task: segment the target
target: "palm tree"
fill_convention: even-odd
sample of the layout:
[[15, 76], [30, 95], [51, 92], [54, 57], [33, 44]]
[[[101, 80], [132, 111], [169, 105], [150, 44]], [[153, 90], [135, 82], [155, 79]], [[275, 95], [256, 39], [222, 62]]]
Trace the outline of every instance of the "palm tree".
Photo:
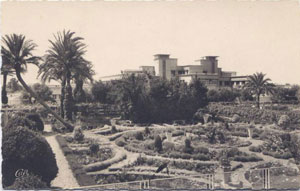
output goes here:
[[[2, 89], [1, 94], [2, 102], [3, 104], [7, 104], [8, 103], [7, 90], [6, 92], [7, 77], [11, 72], [11, 66], [8, 61], [4, 56], [2, 56], [2, 60], [1, 73], [3, 76]], [[3, 50], [0, 51], [3, 52]]]
[[88, 79], [93, 85], [93, 76], [95, 73], [90, 62], [83, 60], [82, 60], [74, 72], [73, 78], [75, 83], [74, 94], [74, 98], [76, 102], [80, 102], [85, 101], [85, 93], [83, 89], [83, 86], [84, 82]]
[[68, 128], [72, 129], [72, 125], [71, 125], [65, 121], [58, 115], [42, 100], [36, 94], [26, 83], [23, 79], [21, 75], [22, 71], [26, 70], [27, 66], [27, 64], [33, 64], [38, 65], [41, 58], [33, 55], [32, 53], [38, 45], [34, 44], [31, 40], [25, 40], [25, 36], [23, 35], [11, 34], [13, 35], [5, 35], [2, 39], [4, 46], [2, 46], [1, 56], [3, 57], [11, 64], [13, 69], [16, 74], [17, 78], [22, 85], [26, 91], [30, 93], [32, 97], [33, 97], [42, 105], [57, 119], [64, 125]]
[[248, 81], [245, 85], [244, 88], [249, 90], [256, 95], [256, 104], [257, 108], [260, 108], [260, 96], [263, 94], [273, 93], [274, 91], [274, 84], [270, 83], [271, 79], [267, 78], [265, 78], [266, 74], [260, 73], [256, 73], [250, 76]]
[[81, 70], [82, 66], [87, 62], [83, 57], [85, 51], [86, 45], [82, 43], [83, 38], [79, 37], [74, 37], [75, 32], [63, 31], [62, 33], [58, 31], [57, 35], [54, 35], [55, 41], [49, 40], [51, 47], [47, 52], [45, 56], [45, 61], [42, 65], [39, 74], [43, 74], [42, 78], [51, 80], [52, 79], [61, 81], [62, 88], [61, 103], [61, 110], [62, 116], [65, 116], [68, 120], [72, 120], [73, 104], [73, 100], [71, 82], [74, 72]]
[[46, 56], [45, 60], [46, 61], [39, 66], [38, 76], [41, 76], [41, 80], [44, 82], [48, 81], [49, 82], [52, 80], [59, 81], [61, 85], [61, 89], [60, 108], [60, 114], [63, 119], [64, 117], [64, 105], [65, 91], [66, 81], [63, 68], [59, 63], [49, 61]]

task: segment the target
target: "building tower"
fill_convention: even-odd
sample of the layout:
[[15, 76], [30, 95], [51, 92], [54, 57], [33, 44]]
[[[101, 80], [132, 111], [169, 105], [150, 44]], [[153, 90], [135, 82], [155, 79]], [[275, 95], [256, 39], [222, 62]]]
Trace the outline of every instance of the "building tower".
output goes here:
[[158, 71], [156, 73], [161, 77], [164, 79], [170, 80], [172, 77], [172, 71], [176, 71], [177, 67], [177, 59], [168, 57], [171, 55], [167, 54], [157, 54], [153, 56], [155, 57], [154, 59], [157, 63], [158, 67]]

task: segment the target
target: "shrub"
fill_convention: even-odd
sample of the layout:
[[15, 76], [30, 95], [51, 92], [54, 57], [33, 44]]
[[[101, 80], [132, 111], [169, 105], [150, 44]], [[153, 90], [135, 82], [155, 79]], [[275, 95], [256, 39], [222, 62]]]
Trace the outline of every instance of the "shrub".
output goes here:
[[44, 126], [43, 122], [38, 114], [33, 114], [35, 113], [25, 115], [24, 113], [20, 112], [18, 113], [16, 113], [8, 122], [6, 126], [9, 128], [18, 127], [16, 126], [26, 127], [32, 130], [37, 131], [42, 131], [44, 130]]
[[73, 138], [75, 141], [83, 141], [84, 137], [84, 135], [82, 131], [81, 127], [77, 127], [74, 129]]
[[150, 134], [151, 132], [148, 126], [144, 129], [146, 130], [144, 131], [146, 135]]
[[15, 177], [15, 172], [19, 169], [25, 169], [29, 172], [41, 177], [42, 181], [46, 182], [49, 187], [51, 181], [55, 178], [58, 171], [58, 169], [54, 155], [51, 148], [45, 139], [31, 130], [21, 127], [14, 127], [12, 128], [3, 128], [2, 156], [3, 156], [2, 170], [3, 180], [3, 185], [6, 186], [13, 184]]
[[116, 126], [113, 125], [111, 128], [111, 132], [112, 134], [117, 132]]
[[99, 151], [99, 144], [95, 143], [92, 143], [89, 147], [90, 152], [92, 155], [96, 155]]
[[209, 149], [205, 147], [196, 147], [195, 149], [195, 153], [209, 154], [207, 153], [209, 153]]
[[28, 115], [27, 113], [26, 118], [32, 122], [31, 125], [31, 129], [37, 131], [42, 131], [44, 130], [44, 126], [43, 122], [40, 117], [39, 114], [33, 113], [29, 114]]
[[65, 133], [72, 132], [73, 131], [73, 127], [69, 128], [65, 127], [61, 122], [55, 120], [51, 125], [52, 125], [52, 130], [55, 132], [61, 133]]
[[191, 145], [191, 140], [187, 138], [186, 140], [185, 138], [185, 146], [183, 150], [183, 152], [191, 154], [193, 151], [194, 150], [192, 146]]
[[262, 152], [262, 149], [260, 147], [250, 146], [249, 149], [250, 151], [255, 152]]
[[135, 134], [135, 138], [138, 140], [143, 140], [144, 138], [142, 132], [138, 132]]
[[155, 138], [155, 144], [154, 142], [155, 148], [158, 150], [156, 151], [161, 151], [162, 149], [162, 141], [160, 136], [158, 134]]
[[281, 115], [283, 116], [280, 116], [280, 118], [278, 122], [278, 125], [281, 126], [288, 125], [290, 123], [290, 119], [289, 116], [285, 115]]
[[14, 185], [9, 186], [8, 189], [20, 190], [24, 190], [31, 189], [29, 190], [36, 189], [45, 189], [49, 188], [46, 183], [42, 181], [40, 177], [32, 174], [30, 174], [25, 176], [24, 176], [16, 178], [16, 179], [13, 184]]
[[263, 159], [257, 156], [253, 155], [249, 156], [235, 156], [233, 160], [235, 161], [244, 162], [253, 162], [262, 161]]
[[192, 158], [195, 160], [201, 160], [205, 161], [210, 160], [210, 157], [208, 155], [200, 153], [199, 153], [195, 155], [194, 154]]
[[116, 145], [117, 145], [121, 147], [125, 146], [126, 144], [125, 140], [123, 139], [125, 138], [119, 138], [115, 141]]
[[180, 130], [174, 130], [176, 131], [172, 132], [172, 135], [173, 137], [180, 136], [184, 135], [184, 131]]
[[234, 171], [240, 168], [243, 168], [243, 164], [240, 163], [232, 167], [231, 171]]
[[229, 149], [227, 153], [227, 157], [233, 157], [240, 154], [241, 153], [238, 148], [234, 147], [230, 149]]
[[232, 118], [232, 122], [235, 123], [239, 122], [240, 120], [240, 116], [236, 114], [234, 114]]

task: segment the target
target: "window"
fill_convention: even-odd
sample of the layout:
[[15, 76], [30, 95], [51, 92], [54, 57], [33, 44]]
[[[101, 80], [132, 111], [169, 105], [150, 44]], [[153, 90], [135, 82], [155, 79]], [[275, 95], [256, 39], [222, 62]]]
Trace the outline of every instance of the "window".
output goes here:
[[172, 77], [173, 76], [177, 75], [176, 74], [176, 71], [175, 70], [171, 70]]

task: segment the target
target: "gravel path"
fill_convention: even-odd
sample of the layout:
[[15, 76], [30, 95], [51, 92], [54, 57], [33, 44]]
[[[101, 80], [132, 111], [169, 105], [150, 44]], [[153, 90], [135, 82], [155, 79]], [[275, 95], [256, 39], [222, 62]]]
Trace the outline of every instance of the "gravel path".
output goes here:
[[76, 180], [73, 175], [72, 170], [71, 170], [67, 161], [61, 149], [60, 148], [58, 143], [55, 137], [57, 136], [47, 136], [49, 137], [45, 137], [48, 142], [50, 145], [55, 155], [57, 164], [58, 166], [58, 173], [56, 178], [51, 182], [51, 186], [53, 187], [57, 187], [65, 189], [77, 187], [79, 187], [79, 186]]

